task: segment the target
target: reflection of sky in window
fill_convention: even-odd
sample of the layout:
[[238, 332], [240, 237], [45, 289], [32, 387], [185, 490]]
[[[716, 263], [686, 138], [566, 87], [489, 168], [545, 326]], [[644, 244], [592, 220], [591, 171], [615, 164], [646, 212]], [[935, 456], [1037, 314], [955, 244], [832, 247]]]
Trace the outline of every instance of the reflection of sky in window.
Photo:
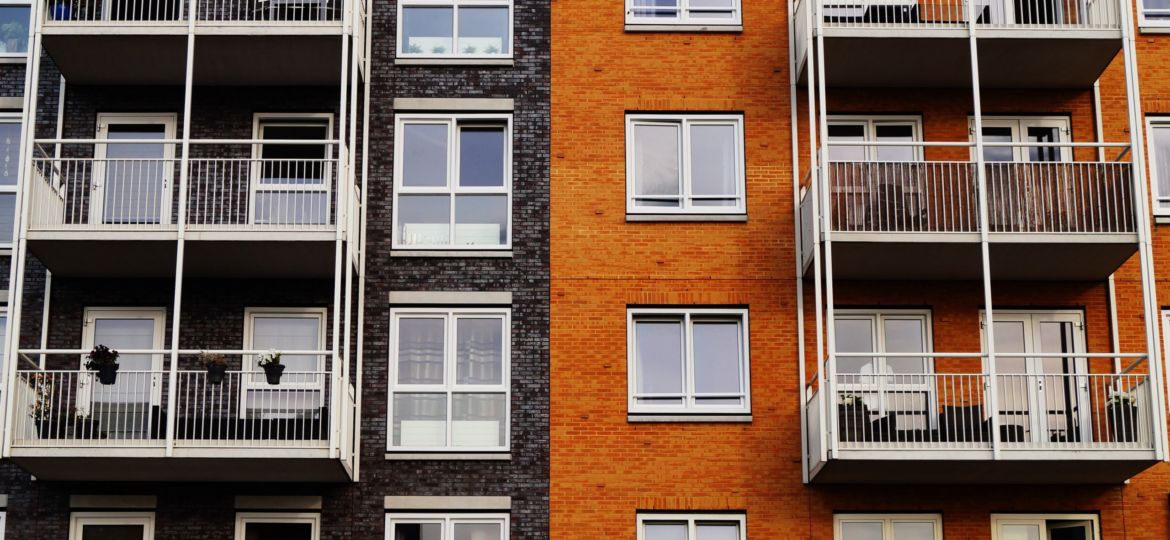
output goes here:
[[28, 49], [28, 40], [30, 8], [26, 6], [0, 6], [0, 53], [26, 53]]
[[504, 130], [501, 126], [489, 128], [464, 128], [460, 130], [460, 185], [464, 187], [504, 187]]
[[508, 54], [509, 8], [500, 7], [498, 8], [462, 8], [459, 12], [459, 52], [466, 54]]
[[403, 34], [404, 48], [403, 52], [418, 54], [446, 54], [451, 52], [453, 29], [453, 8], [435, 8], [431, 7], [423, 8], [411, 7], [404, 10]]
[[17, 182], [19, 159], [19, 151], [21, 132], [21, 124], [14, 122], [0, 122], [0, 185], [14, 186]]

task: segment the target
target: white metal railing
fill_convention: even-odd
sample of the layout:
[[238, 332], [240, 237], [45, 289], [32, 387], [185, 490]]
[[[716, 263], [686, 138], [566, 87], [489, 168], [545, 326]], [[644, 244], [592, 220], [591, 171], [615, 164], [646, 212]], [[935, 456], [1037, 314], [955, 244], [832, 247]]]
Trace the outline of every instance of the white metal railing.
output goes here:
[[[270, 384], [262, 369], [241, 370], [237, 361], [231, 362], [237, 366], [217, 377], [206, 369], [175, 369], [172, 393], [171, 370], [120, 370], [112, 384], [103, 384], [96, 372], [85, 370], [52, 370], [23, 367], [17, 371], [14, 398], [13, 447], [109, 447], [163, 448], [171, 441], [175, 448], [330, 449], [333, 424], [352, 417], [352, 411], [333, 410], [353, 406], [353, 400], [332, 402], [334, 373], [327, 371], [285, 371], [277, 384]], [[233, 351], [236, 358], [248, 358], [259, 351]], [[126, 351], [122, 354], [164, 354], [169, 351]], [[322, 353], [326, 351], [289, 351], [287, 354]]]
[[[828, 161], [823, 165], [829, 185], [829, 212], [825, 225], [835, 232], [914, 233], [978, 232], [980, 228], [977, 164], [973, 161], [912, 161]], [[989, 233], [1082, 233], [1130, 234], [1136, 231], [1132, 162], [1122, 161], [1032, 161], [988, 162], [984, 164], [988, 195]], [[1019, 153], [1038, 151], [1059, 154], [1062, 146], [1093, 146], [1068, 143], [1047, 147], [1035, 144], [985, 144], [988, 148]], [[896, 145], [887, 143], [833, 142], [834, 146], [857, 147], [867, 145], [886, 147]], [[942, 145], [938, 143], [907, 143], [905, 147]], [[946, 146], [969, 146], [965, 143], [951, 143]]]
[[[206, 230], [273, 229], [331, 229], [336, 213], [337, 165], [335, 143], [322, 141], [192, 141], [188, 165], [186, 222], [188, 228]], [[182, 163], [174, 141], [48, 141], [40, 141], [31, 169], [29, 230], [174, 230], [178, 211], [177, 192]], [[264, 157], [266, 151], [281, 154], [275, 150], [308, 147], [322, 158]], [[154, 157], [109, 157], [135, 153]]]
[[967, 29], [972, 16], [978, 29], [1120, 29], [1122, 18], [1118, 0], [822, 0], [817, 3], [825, 28], [955, 29]]
[[[1066, 366], [1061, 372], [1015, 372], [991, 374], [986, 368], [986, 356], [939, 353], [886, 353], [879, 357], [844, 352], [836, 357], [835, 376], [824, 375], [827, 390], [825, 406], [832, 412], [823, 415], [822, 428], [837, 432], [836, 442], [842, 449], [987, 450], [997, 447], [1009, 450], [1153, 450], [1155, 437], [1149, 376], [1142, 358], [1121, 372], [1090, 372], [1088, 360], [1113, 358], [1100, 353], [1037, 358], [1011, 353], [996, 353], [1002, 372], [1008, 364], [1026, 366], [1033, 359], [1037, 364]], [[880, 359], [900, 358], [902, 371], [865, 372]], [[923, 367], [910, 372], [905, 368], [911, 364]], [[998, 407], [991, 407], [993, 389]], [[813, 384], [809, 394], [820, 395]], [[1129, 358], [1141, 355], [1118, 355]]]
[[91, 23], [96, 22], [143, 23], [186, 22], [193, 4], [197, 21], [204, 22], [227, 23], [235, 22], [279, 24], [324, 23], [339, 23], [343, 18], [344, 0], [196, 0], [192, 2], [187, 0], [46, 0], [45, 24]]

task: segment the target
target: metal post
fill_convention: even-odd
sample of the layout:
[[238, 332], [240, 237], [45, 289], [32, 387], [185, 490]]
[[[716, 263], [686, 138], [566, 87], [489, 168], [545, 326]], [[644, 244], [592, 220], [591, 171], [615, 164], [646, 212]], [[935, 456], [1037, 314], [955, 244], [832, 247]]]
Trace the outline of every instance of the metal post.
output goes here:
[[[340, 393], [343, 389], [339, 383], [339, 366], [342, 361], [340, 353], [340, 340], [342, 313], [342, 281], [344, 277], [344, 253], [343, 249], [345, 221], [340, 210], [335, 218], [335, 260], [333, 306], [333, 333], [331, 342], [332, 360], [332, 368], [330, 372], [331, 390], [331, 414], [330, 454], [331, 458], [339, 458], [340, 421], [343, 416], [340, 411], [341, 398]], [[352, 34], [352, 18], [349, 12], [354, 0], [350, 0], [350, 4], [345, 11], [345, 30], [342, 37], [342, 46], [340, 62], [340, 95], [338, 137], [338, 209], [343, 207], [342, 201], [347, 200], [348, 194], [342, 194], [343, 188], [341, 179], [348, 178], [348, 148], [343, 136], [347, 129], [346, 114], [348, 107], [350, 38]]]
[[[353, 468], [354, 482], [359, 481], [360, 475], [361, 427], [363, 376], [364, 326], [365, 286], [365, 270], [366, 252], [365, 239], [367, 204], [367, 188], [365, 179], [368, 178], [369, 164], [369, 135], [370, 95], [368, 84], [370, 56], [372, 44], [368, 21], [369, 8], [363, 10], [367, 18], [364, 22], [363, 60], [366, 77], [362, 82], [363, 88], [362, 165], [361, 206], [359, 228], [360, 232], [358, 280], [358, 309], [357, 334], [355, 408], [352, 427], [354, 461]], [[356, 2], [365, 0], [352, 0]]]
[[804, 338], [805, 333], [803, 307], [803, 261], [802, 230], [800, 184], [801, 180], [799, 160], [799, 136], [797, 102], [797, 72], [799, 59], [795, 57], [795, 25], [801, 22], [795, 20], [795, 2], [792, 0], [788, 1], [789, 21], [788, 43], [790, 55], [790, 116], [793, 194], [795, 265], [795, 297], [797, 332], [798, 372], [798, 391], [800, 412], [801, 460], [802, 483], [809, 483], [808, 409], [806, 391], [806, 356]]
[[817, 67], [817, 88], [819, 105], [818, 116], [819, 147], [818, 174], [819, 182], [821, 233], [823, 237], [824, 263], [824, 297], [826, 314], [824, 323], [825, 331], [824, 341], [827, 352], [826, 369], [817, 371], [827, 371], [827, 386], [822, 390], [828, 395], [821, 402], [828, 404], [823, 410], [823, 416], [828, 416], [831, 435], [829, 439], [830, 456], [835, 457], [838, 451], [839, 434], [838, 415], [830, 413], [829, 409], [835, 406], [836, 368], [834, 279], [833, 275], [831, 221], [831, 203], [828, 171], [825, 158], [828, 150], [827, 93], [826, 73], [824, 56], [824, 21], [819, 9], [813, 14], [816, 19]]
[[[810, 164], [810, 177], [809, 196], [813, 197], [811, 207], [814, 213], [813, 221], [813, 265], [815, 314], [818, 397], [818, 405], [821, 409], [819, 432], [820, 444], [820, 461], [827, 461], [829, 448], [830, 430], [836, 428], [828, 423], [828, 389], [825, 379], [824, 369], [827, 363], [824, 346], [824, 326], [822, 268], [822, 251], [820, 247], [822, 221], [820, 182], [820, 162], [818, 158], [817, 130], [817, 105], [815, 85], [816, 75], [820, 71], [813, 59], [815, 54], [813, 25], [812, 20], [820, 17], [820, 0], [804, 0], [809, 2], [810, 15], [806, 29], [806, 52], [808, 59], [805, 64], [808, 71], [806, 94], [808, 121]], [[817, 24], [817, 30], [823, 29], [823, 25]]]

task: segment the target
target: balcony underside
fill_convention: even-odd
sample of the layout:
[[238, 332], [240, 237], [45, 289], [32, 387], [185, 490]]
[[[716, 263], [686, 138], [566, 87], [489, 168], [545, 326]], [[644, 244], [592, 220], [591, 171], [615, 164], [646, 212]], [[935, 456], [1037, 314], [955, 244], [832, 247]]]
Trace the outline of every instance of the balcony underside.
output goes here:
[[[825, 30], [826, 83], [834, 87], [967, 87], [971, 85], [969, 41], [964, 30], [907, 30], [835, 28]], [[1093, 84], [1121, 50], [1121, 33], [1114, 30], [1018, 30], [988, 30], [979, 33], [980, 86], [988, 88], [1084, 88]], [[807, 67], [801, 70], [801, 83], [807, 83]]]
[[96, 455], [95, 450], [13, 449], [13, 461], [41, 481], [106, 481], [123, 482], [168, 481], [201, 482], [347, 482], [351, 480], [350, 472], [341, 460], [328, 458], [328, 450], [300, 451], [305, 457], [281, 457], [280, 451], [251, 449], [243, 450], [220, 448], [192, 450], [175, 448], [175, 457], [164, 457], [164, 448], [119, 451], [121, 456]]
[[[981, 252], [978, 233], [833, 233], [832, 255], [834, 279], [919, 279], [960, 280], [979, 279], [982, 275]], [[1137, 237], [1132, 234], [1025, 234], [991, 233], [989, 246], [991, 278], [999, 280], [1104, 280], [1137, 251]]]
[[812, 483], [890, 484], [1119, 484], [1158, 463], [1153, 451], [1051, 451], [1025, 451], [1004, 449], [996, 461], [989, 450], [918, 451], [898, 450], [842, 450], [840, 459], [831, 459], [814, 469], [810, 476]]
[[[250, 231], [234, 233], [188, 232], [185, 244], [185, 275], [201, 277], [263, 278], [308, 278], [333, 276], [335, 268], [335, 233], [331, 231], [307, 232], [275, 232]], [[31, 254], [39, 259], [54, 274], [73, 277], [165, 277], [174, 276], [177, 232], [172, 231], [118, 233], [30, 232], [28, 245]]]
[[[220, 27], [202, 28], [196, 39], [194, 84], [215, 86], [250, 85], [279, 86], [340, 85], [342, 37], [336, 32], [324, 32], [317, 26], [283, 28], [279, 32], [256, 35], [235, 35], [228, 33], [235, 27], [227, 26], [219, 33]], [[128, 85], [183, 85], [185, 76], [187, 29], [184, 25], [151, 28], [154, 33], [135, 34], [105, 31], [103, 26], [92, 27], [92, 33], [80, 32], [75, 28], [47, 28], [43, 40], [45, 49], [71, 84]]]

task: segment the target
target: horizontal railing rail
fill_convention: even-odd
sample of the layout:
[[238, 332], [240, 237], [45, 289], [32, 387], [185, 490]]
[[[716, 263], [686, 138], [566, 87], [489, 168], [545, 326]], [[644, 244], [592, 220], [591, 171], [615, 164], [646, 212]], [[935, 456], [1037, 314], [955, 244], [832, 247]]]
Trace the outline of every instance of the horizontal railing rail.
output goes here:
[[[38, 141], [31, 169], [29, 230], [174, 230], [178, 221], [178, 186], [182, 177], [183, 162], [178, 141], [171, 139], [151, 140], [47, 139]], [[339, 166], [336, 141], [290, 140], [192, 140], [187, 165], [187, 205], [184, 221], [190, 229], [215, 230], [278, 229], [301, 230], [330, 230], [335, 223]]]
[[972, 17], [977, 29], [1119, 29], [1122, 22], [1120, 4], [1115, 0], [848, 0], [823, 0], [817, 4], [825, 28], [951, 29], [969, 28]]
[[[947, 353], [838, 353], [833, 377], [824, 372], [828, 386], [826, 423], [836, 423], [837, 443], [841, 449], [893, 450], [989, 450], [995, 447], [1010, 450], [1154, 450], [1153, 409], [1149, 374], [1140, 371], [1145, 367], [1144, 355], [1100, 353], [1093, 354], [1033, 353], [996, 353], [998, 371], [993, 375], [986, 367], [986, 355]], [[1093, 371], [1111, 359], [1136, 359], [1126, 371]], [[1029, 364], [1040, 366], [1062, 365], [1061, 372], [1026, 372]], [[810, 382], [808, 392], [811, 396], [817, 388]], [[993, 389], [998, 407], [991, 406]]]
[[47, 0], [45, 15], [45, 24], [93, 23], [97, 22], [118, 24], [186, 22], [193, 9], [197, 22], [231, 23], [235, 22], [273, 24], [335, 23], [343, 20], [343, 9], [346, 5], [344, 0], [102, 0]]

